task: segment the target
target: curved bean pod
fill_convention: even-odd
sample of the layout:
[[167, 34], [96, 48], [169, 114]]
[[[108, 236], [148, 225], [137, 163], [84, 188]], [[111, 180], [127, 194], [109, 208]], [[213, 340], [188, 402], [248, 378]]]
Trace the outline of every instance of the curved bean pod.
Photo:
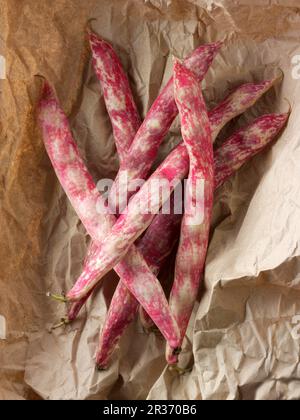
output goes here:
[[121, 164], [125, 163], [128, 156], [128, 152], [134, 138], [141, 124], [141, 120], [130, 88], [128, 79], [124, 71], [121, 63], [114, 50], [109, 43], [101, 39], [95, 34], [90, 31], [89, 37], [93, 58], [93, 65], [97, 76], [100, 82], [103, 92], [105, 103], [111, 122], [115, 141]]
[[[232, 174], [236, 170], [241, 167], [249, 155], [255, 151], [255, 154], [261, 151], [280, 132], [287, 122], [289, 114], [272, 114], [265, 115], [257, 119], [253, 123], [246, 127], [239, 130], [220, 147], [215, 152], [215, 158], [218, 162], [215, 174], [215, 188], [217, 188], [225, 182]], [[181, 337], [183, 341], [196, 299], [200, 281], [204, 266], [206, 242], [201, 250], [202, 266], [202, 272], [199, 272], [197, 287], [195, 281], [195, 288], [189, 288], [188, 295], [188, 299], [181, 299], [183, 293], [182, 280], [175, 282], [170, 297], [170, 306], [174, 314], [182, 335]], [[177, 356], [173, 355], [171, 351], [167, 350], [167, 359], [169, 364], [176, 364], [178, 360]], [[186, 275], [184, 280], [186, 282]]]
[[[60, 107], [53, 91], [49, 85], [45, 83], [41, 100], [38, 107], [39, 121], [42, 129], [44, 143], [47, 151], [56, 173], [74, 208], [95, 243], [100, 242], [103, 236], [103, 227], [113, 228], [116, 218], [110, 214], [99, 214], [97, 206], [101, 200], [104, 208], [105, 204], [94, 183], [80, 155], [71, 133], [67, 118]], [[179, 334], [178, 327], [170, 312], [167, 301], [160, 283], [149, 269], [147, 264], [136, 248], [132, 247], [125, 259], [115, 270], [125, 283], [130, 291], [148, 312], [172, 348], [177, 349]]]
[[[185, 147], [182, 142], [177, 148], [172, 151], [160, 168], [156, 171], [130, 203], [124, 213], [119, 219], [111, 235], [101, 247], [102, 256], [100, 253], [100, 248], [97, 252], [96, 246], [93, 254], [93, 258], [89, 258], [79, 279], [69, 295], [70, 299], [77, 301], [83, 299], [102, 277], [120, 261], [129, 249], [129, 245], [133, 243], [149, 225], [153, 219], [153, 214], [141, 215], [140, 203], [145, 204], [146, 208], [150, 208], [149, 203], [152, 198], [148, 196], [149, 184], [155, 179], [163, 181], [166, 179], [171, 182], [177, 179], [183, 179], [188, 169], [185, 159], [180, 160], [183, 153], [182, 148]], [[238, 115], [250, 106], [273, 85], [276, 79], [256, 84], [249, 84], [243, 85], [237, 89], [231, 94], [219, 105], [209, 113], [209, 119], [211, 122], [213, 137], [214, 140], [227, 121]], [[177, 174], [178, 166], [179, 162], [182, 170]], [[224, 117], [220, 110], [223, 106]], [[168, 175], [163, 173], [168, 171]], [[236, 103], [238, 97], [238, 106]], [[174, 161], [174, 167], [171, 166]]]
[[[220, 187], [231, 176], [249, 160], [268, 146], [280, 132], [286, 124], [290, 114], [271, 114], [260, 117], [248, 126], [241, 129], [226, 141], [214, 152], [215, 172], [215, 189]], [[130, 294], [122, 282], [117, 285], [117, 290], [112, 300], [110, 309], [101, 333], [99, 349], [97, 359], [99, 367], [104, 368], [107, 366], [110, 357], [123, 332], [133, 319], [138, 309], [138, 303], [134, 297]], [[152, 241], [159, 243], [162, 229], [156, 229], [156, 236], [154, 235]], [[156, 216], [159, 220], [160, 215]], [[165, 234], [169, 233], [165, 230]], [[162, 223], [161, 228], [164, 228]]]
[[[174, 66], [174, 84], [175, 98], [179, 111], [182, 135], [189, 157], [189, 175], [187, 185], [185, 212], [182, 221], [180, 239], [176, 260], [174, 281], [169, 301], [170, 307], [180, 329], [181, 336], [183, 340], [190, 317], [199, 289], [200, 277], [204, 267], [208, 245], [212, 210], [213, 206], [214, 176], [213, 149], [211, 128], [204, 99], [202, 93], [201, 87], [193, 73], [177, 61]], [[177, 363], [178, 356], [173, 354], [167, 346], [167, 360], [169, 364]]]
[[[173, 121], [178, 114], [177, 107], [174, 98], [173, 81], [172, 77], [154, 102], [136, 135], [129, 151], [130, 160], [121, 166], [115, 182], [112, 188], [111, 193], [112, 207], [119, 209], [119, 214], [126, 208], [128, 200], [135, 191], [135, 181], [146, 178], [157, 155], [158, 149], [163, 139], [168, 132]], [[199, 46], [185, 61], [186, 66], [194, 70], [200, 82], [203, 79], [215, 57], [222, 45], [221, 41], [216, 43]]]
[[[111, 47], [108, 43], [100, 39], [94, 34], [90, 32], [90, 41], [93, 54], [93, 61], [95, 70], [103, 88], [105, 102], [110, 115], [118, 149], [121, 157], [121, 168], [119, 173], [126, 174], [130, 173], [130, 165], [132, 165], [132, 159], [125, 159], [125, 152], [121, 151], [128, 148], [132, 141], [132, 136], [138, 128], [138, 119], [135, 106], [127, 79], [122, 68], [120, 61]], [[139, 132], [139, 139], [135, 139], [136, 146], [127, 154], [129, 158], [134, 157], [138, 147], [138, 142], [143, 142], [142, 150], [146, 141], [150, 144], [155, 137], [156, 143], [152, 147], [153, 155], [158, 147], [165, 134], [178, 112], [173, 96], [172, 85], [172, 79], [171, 79], [151, 108], [142, 127]], [[221, 47], [222, 43], [218, 43], [201, 46], [196, 49], [186, 61], [189, 66], [195, 67], [200, 78], [204, 76], [218, 51]], [[120, 206], [123, 209], [130, 193], [125, 194], [119, 197], [119, 187], [116, 185], [121, 182], [118, 176], [110, 193], [110, 204], [118, 213], [119, 209], [119, 202], [123, 200]], [[78, 315], [82, 307], [90, 296], [91, 292], [72, 305], [68, 313], [68, 320], [73, 321]], [[96, 251], [96, 245], [92, 243], [88, 252], [85, 265], [88, 264], [89, 259]], [[163, 126], [159, 129], [153, 129], [152, 125], [157, 123], [157, 117], [161, 122]], [[145, 163], [147, 158], [145, 151], [141, 151], [140, 159]], [[127, 114], [120, 102], [124, 105], [125, 103], [129, 104], [129, 113]], [[148, 162], [149, 169], [152, 164], [154, 157], [150, 155], [150, 160]], [[147, 129], [149, 130], [149, 137], [147, 140]], [[122, 138], [122, 132], [126, 138]]]

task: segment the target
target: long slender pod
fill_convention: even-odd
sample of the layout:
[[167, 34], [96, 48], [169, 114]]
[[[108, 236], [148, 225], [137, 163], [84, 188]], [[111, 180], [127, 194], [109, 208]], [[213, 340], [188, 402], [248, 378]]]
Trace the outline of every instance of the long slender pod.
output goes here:
[[[110, 44], [99, 37], [91, 31], [89, 31], [89, 38], [93, 59], [93, 66], [98, 79], [102, 87], [105, 104], [111, 121], [116, 147], [120, 161], [124, 166], [128, 156], [128, 152], [136, 133], [141, 125], [141, 120], [131, 90], [128, 79], [118, 56]], [[77, 317], [82, 307], [92, 293], [92, 291], [87, 297], [71, 305], [68, 314], [68, 322], [74, 321]], [[95, 243], [92, 242], [88, 250], [86, 262], [95, 251]]]
[[135, 102], [133, 98], [129, 82], [121, 63], [116, 53], [110, 44], [100, 38], [95, 34], [90, 31], [89, 37], [93, 58], [93, 65], [97, 76], [101, 85], [107, 110], [109, 114], [113, 130], [114, 137], [119, 157], [121, 164], [126, 165], [126, 161], [131, 144], [141, 124], [141, 120], [139, 116]]
[[252, 123], [245, 127], [240, 129], [219, 147], [215, 151], [215, 158], [217, 162], [215, 174], [215, 188], [219, 187], [237, 170], [241, 167], [252, 153], [256, 154], [263, 150], [281, 131], [287, 123], [290, 113], [286, 113], [282, 114], [270, 114], [264, 115], [258, 118]]
[[[109, 361], [110, 357], [125, 329], [134, 319], [140, 305], [122, 282], [119, 283], [115, 292], [103, 327], [100, 336], [99, 351], [96, 358], [97, 366], [101, 369], [105, 369]], [[157, 219], [157, 228], [147, 231], [145, 235], [137, 243], [137, 247], [146, 257], [145, 259], [148, 265], [155, 275], [159, 274], [160, 269], [177, 240], [180, 226], [181, 215], [174, 215], [168, 218], [166, 214]], [[157, 242], [157, 237], [162, 237], [163, 234], [163, 239]], [[151, 317], [146, 313], [149, 319], [153, 322]], [[164, 220], [166, 223], [162, 224]]]
[[[71, 133], [67, 118], [60, 107], [53, 91], [46, 82], [38, 109], [39, 119], [42, 129], [45, 146], [56, 173], [73, 206], [89, 234], [97, 245], [103, 237], [103, 230], [112, 229], [116, 220], [112, 214], [99, 214], [99, 203], [103, 203], [101, 208], [105, 209], [105, 201], [99, 193], [80, 155]], [[170, 345], [176, 349], [178, 341], [178, 328], [170, 312], [167, 301], [160, 283], [150, 270], [142, 256], [133, 245], [123, 262], [117, 267], [116, 271], [131, 292], [147, 311]]]
[[[154, 274], [157, 275], [164, 261], [169, 255], [178, 239], [179, 228], [182, 216], [181, 214], [163, 214], [161, 213], [156, 216], [153, 222], [142, 238], [135, 243], [137, 247], [143, 256], [149, 267]], [[94, 289], [92, 289], [89, 293], [80, 300], [72, 303], [68, 311], [67, 320], [68, 323], [74, 321], [77, 317], [81, 309], [91, 295]], [[143, 315], [145, 319], [145, 327], [147, 321], [149, 326], [153, 326], [153, 320], [143, 308]], [[122, 307], [118, 307], [115, 312], [122, 316], [126, 316], [121, 314], [123, 310]], [[171, 201], [171, 211], [173, 208], [173, 201]]]
[[[281, 79], [281, 76], [258, 83], [246, 83], [233, 90], [228, 96], [209, 113], [209, 117], [212, 130], [212, 136], [214, 142], [221, 130], [230, 120], [243, 113], [257, 102], [259, 98], [269, 90], [277, 81]], [[140, 311], [140, 317], [142, 324], [145, 329], [149, 329], [153, 326], [153, 322], [141, 306]], [[151, 231], [153, 225], [150, 225], [149, 230]], [[155, 225], [159, 225], [158, 220]], [[159, 214], [156, 218], [160, 218]], [[162, 231], [162, 224], [160, 228]]]
[[212, 136], [215, 140], [221, 130], [229, 121], [242, 114], [251, 107], [273, 86], [280, 80], [282, 80], [282, 76], [257, 83], [247, 83], [240, 86], [234, 90], [218, 105], [211, 111], [209, 113], [209, 117], [212, 129]]
[[[159, 97], [154, 103], [133, 142], [129, 153], [133, 158], [129, 161], [130, 165], [126, 167], [121, 167], [115, 182], [111, 191], [111, 201], [115, 207], [122, 211], [126, 206], [128, 200], [136, 189], [136, 180], [143, 179], [147, 176], [156, 156], [158, 148], [161, 142], [178, 112], [174, 99], [173, 88], [173, 78], [172, 78]], [[280, 79], [276, 78], [258, 83], [248, 83], [241, 86], [236, 89], [225, 98], [219, 105], [209, 112], [209, 117], [212, 127], [212, 136], [215, 139], [221, 130], [230, 120], [243, 113], [249, 108]], [[203, 74], [197, 73], [200, 82], [203, 78]], [[192, 69], [194, 72], [194, 67], [186, 66]]]
[[[179, 245], [176, 260], [174, 281], [169, 301], [171, 310], [177, 321], [182, 337], [184, 337], [187, 324], [198, 293], [200, 278], [205, 262], [208, 244], [212, 210], [213, 206], [214, 176], [213, 150], [211, 129], [205, 103], [200, 85], [192, 72], [177, 61], [174, 66], [174, 84], [175, 98], [179, 112], [182, 136], [189, 156], [189, 173], [187, 184], [185, 212], [182, 221]], [[167, 346], [167, 363], [176, 363], [178, 357], [170, 352]]]
[[[229, 94], [225, 99], [209, 113], [209, 116], [212, 129], [213, 140], [215, 140], [222, 128], [232, 119], [244, 112], [250, 107], [269, 89], [275, 84], [278, 78], [273, 78], [275, 79], [265, 81], [258, 83], [248, 84], [242, 85]], [[72, 304], [67, 318], [71, 321], [75, 319], [79, 313], [82, 306], [84, 305], [90, 294], [89, 294], [78, 301]], [[97, 247], [94, 243], [86, 259], [87, 265], [91, 256], [97, 252]], [[163, 217], [162, 223], [166, 222], [166, 218]], [[160, 218], [161, 216], [157, 214], [156, 218]], [[150, 225], [149, 230], [151, 231], [152, 227]], [[162, 228], [163, 224], [160, 225]]]
[[[103, 89], [105, 102], [110, 116], [120, 156], [121, 166], [118, 177], [111, 189], [109, 203], [111, 209], [118, 213], [119, 209], [124, 208], [131, 194], [128, 188], [127, 180], [134, 179], [131, 169], [136, 153], [140, 153], [140, 160], [150, 168], [153, 162], [158, 147], [169, 127], [177, 114], [177, 109], [174, 99], [172, 78], [154, 103], [138, 133], [137, 137], [134, 142], [135, 146], [131, 150], [129, 147], [133, 140], [132, 136], [138, 128], [138, 116], [127, 78], [123, 71], [122, 66], [116, 54], [110, 45], [90, 32], [90, 42], [93, 55], [93, 63], [97, 76], [101, 83]], [[200, 78], [204, 77], [215, 56], [223, 44], [217, 41], [217, 43], [200, 46], [186, 60], [187, 65], [195, 68]], [[68, 320], [71, 321], [75, 319], [91, 293], [71, 305], [68, 315]], [[91, 256], [95, 254], [97, 246], [91, 243], [86, 260], [87, 266]], [[152, 153], [146, 154], [145, 141], [149, 144], [153, 141]], [[119, 194], [119, 186], [122, 179], [126, 185], [122, 185], [123, 194]], [[130, 105], [128, 110], [124, 108], [124, 104]], [[142, 176], [141, 171], [135, 174]], [[124, 139], [121, 134], [125, 135]]]
[[[136, 190], [136, 181], [146, 178], [157, 155], [158, 148], [178, 113], [177, 107], [174, 99], [173, 82], [173, 76], [154, 102], [136, 135], [129, 151], [130, 160], [121, 166], [115, 182], [111, 191], [111, 203], [112, 207], [118, 209], [120, 214], [126, 208], [128, 200]], [[185, 61], [186, 66], [193, 70], [201, 82], [222, 45], [221, 41], [216, 43], [204, 45], [197, 48]]]
[[[83, 272], [73, 287], [67, 295], [68, 299], [76, 301], [81, 299], [86, 295], [98, 284], [102, 277], [118, 264], [124, 257], [130, 249], [133, 244], [149, 226], [161, 207], [169, 198], [174, 189], [185, 176], [188, 165], [188, 156], [181, 151], [179, 156], [177, 148], [165, 160], [131, 200], [126, 210], [119, 218], [106, 238], [105, 242], [102, 242], [94, 256], [90, 259]], [[159, 186], [162, 186], [163, 192], [159, 193], [160, 190]], [[181, 149], [185, 150], [184, 145], [180, 145]]]
[[[249, 154], [253, 149], [257, 153], [265, 147], [267, 141], [274, 138], [287, 122], [288, 114], [276, 115], [272, 114], [258, 118], [255, 122], [246, 128], [241, 129], [225, 142], [223, 146], [215, 151], [215, 157], [218, 161], [218, 169], [215, 176], [215, 188], [217, 188], [227, 179], [231, 176], [232, 172], [239, 168]], [[183, 272], [183, 276], [176, 274], [174, 284], [171, 293], [169, 303], [181, 331], [181, 337], [183, 341], [196, 299], [199, 286], [204, 267], [207, 242], [204, 242], [197, 255], [201, 257], [201, 263], [197, 272], [197, 276], [194, 280], [193, 286], [186, 288], [189, 283], [189, 279], [188, 272]], [[167, 348], [167, 360], [169, 364], [176, 364], [178, 360], [177, 356], [172, 354], [171, 350]], [[190, 242], [190, 235], [186, 241]], [[181, 257], [179, 249], [179, 259]]]
[[[155, 215], [155, 209], [159, 208], [163, 203], [163, 199], [167, 200], [170, 194], [178, 181], [184, 178], [188, 169], [188, 158], [184, 151], [185, 147], [182, 142], [177, 148], [173, 150], [163, 163], [148, 180], [141, 189], [132, 199], [125, 210], [116, 223], [111, 232], [106, 238], [105, 242], [98, 248], [88, 260], [81, 275], [68, 295], [71, 300], [80, 300], [89, 293], [89, 292], [107, 272], [120, 262], [136, 239], [143, 233], [151, 223]], [[226, 122], [237, 115], [244, 110], [247, 104], [251, 105], [255, 99], [252, 98], [261, 96], [275, 81], [269, 81], [260, 84], [260, 88], [253, 84], [251, 90], [248, 84], [246, 89], [240, 88], [243, 97], [243, 101], [239, 101], [240, 106], [235, 106], [235, 101], [238, 96], [237, 91], [230, 95], [225, 101], [223, 105], [225, 118], [220, 118], [220, 105], [210, 113], [210, 118], [214, 139]], [[167, 184], [169, 185], [169, 193], [163, 197], [159, 194], [151, 195], [152, 185]]]
[[[288, 121], [289, 114], [270, 114], [259, 118], [246, 127], [238, 131], [214, 152], [215, 176], [215, 189], [219, 188], [232, 175], [248, 161], [264, 149], [276, 138]], [[138, 308], [138, 303], [135, 298], [131, 295], [124, 284], [120, 282], [117, 287], [117, 290], [112, 300], [110, 309], [101, 333], [99, 349], [97, 359], [99, 366], [103, 368], [107, 366], [110, 357], [120, 337], [135, 315]], [[153, 236], [152, 241], [159, 243], [161, 236], [161, 230], [157, 229], [156, 237]], [[155, 219], [160, 219], [163, 215], [158, 215]], [[164, 231], [165, 236], [168, 231]]]

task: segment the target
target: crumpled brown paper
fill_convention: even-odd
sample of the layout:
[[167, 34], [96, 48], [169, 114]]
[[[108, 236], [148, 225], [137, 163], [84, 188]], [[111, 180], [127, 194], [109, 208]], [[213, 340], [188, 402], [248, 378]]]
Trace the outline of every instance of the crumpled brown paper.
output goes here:
[[[300, 85], [292, 58], [299, 53], [300, 6], [298, 1], [273, 0], [173, 0], [57, 1], [11, 0], [1, 4], [0, 23], [0, 54], [6, 57], [8, 79], [0, 81], [0, 169], [1, 173], [0, 240], [0, 315], [6, 319], [7, 334], [5, 340], [0, 340], [0, 398], [89, 399], [300, 399], [299, 342], [295, 331], [300, 313], [300, 247], [300, 181], [300, 142], [298, 117]], [[247, 164], [216, 193], [212, 237], [209, 250], [201, 302], [195, 308], [182, 358], [185, 363], [194, 361], [192, 372], [181, 377], [165, 368], [163, 339], [156, 334], [144, 335], [138, 320], [129, 327], [113, 357], [111, 367], [105, 372], [96, 372], [93, 359], [99, 334], [117, 279], [111, 273], [75, 324], [49, 334], [49, 329], [64, 313], [64, 307], [48, 300], [45, 295], [48, 290], [57, 291], [68, 290], [80, 272], [88, 241], [88, 237], [59, 185], [45, 152], [35, 118], [35, 109], [41, 82], [33, 76], [38, 73], [46, 76], [55, 87], [63, 107], [70, 117], [75, 137], [95, 179], [115, 176], [118, 166], [110, 125], [99, 86], [90, 64], [90, 55], [85, 35], [87, 20], [97, 18], [91, 24], [95, 31], [114, 45], [130, 78], [140, 112], [143, 117], [171, 73], [172, 54], [182, 58], [201, 43], [225, 39], [225, 45], [206, 77], [204, 91], [209, 106], [215, 105], [229, 89], [245, 81], [259, 80], [282, 69], [285, 75], [283, 83], [267, 95], [252, 109], [225, 129], [221, 138], [260, 114], [288, 109], [287, 97], [293, 109], [288, 126], [274, 146]], [[176, 121], [161, 149], [160, 160], [179, 139], [179, 127]]]

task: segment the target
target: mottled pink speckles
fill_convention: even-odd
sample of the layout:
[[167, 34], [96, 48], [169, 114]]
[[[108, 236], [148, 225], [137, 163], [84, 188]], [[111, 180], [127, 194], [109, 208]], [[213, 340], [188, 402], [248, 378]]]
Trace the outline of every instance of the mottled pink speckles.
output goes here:
[[[174, 76], [175, 98], [179, 111], [182, 135], [190, 159], [188, 181], [193, 188], [188, 195], [187, 202], [181, 228], [180, 241], [176, 261], [174, 281], [169, 301], [171, 310], [174, 315], [180, 330], [182, 344], [198, 292], [201, 274], [204, 267], [209, 235], [211, 215], [213, 203], [214, 174], [213, 150], [211, 129], [206, 107], [202, 93], [201, 86], [192, 72], [177, 61], [174, 66]], [[194, 209], [197, 213], [204, 212], [200, 224], [191, 213], [190, 203], [195, 201], [195, 196], [197, 187], [196, 183], [199, 178], [205, 181], [203, 195], [204, 207]], [[177, 363], [178, 358], [168, 346], [167, 348], [167, 360], [169, 364]]]
[[290, 114], [271, 114], [260, 117], [246, 127], [242, 128], [226, 141], [222, 146], [215, 150], [215, 188], [217, 188], [225, 182], [233, 173], [233, 172], [241, 167], [250, 155], [254, 155], [258, 153], [268, 145], [280, 132], [286, 124]]
[[[123, 330], [136, 314], [139, 300], [162, 332], [171, 348], [169, 361], [174, 363], [173, 350], [182, 342], [182, 335], [189, 320], [192, 304], [195, 299], [207, 247], [208, 227], [207, 216], [211, 207], [213, 187], [217, 187], [251, 156], [256, 153], [275, 136], [286, 121], [287, 116], [266, 116], [232, 136], [222, 147], [216, 150], [215, 164], [216, 170], [215, 184], [211, 181], [213, 164], [211, 149], [203, 141], [201, 156], [194, 134], [202, 130], [201, 139], [209, 138], [210, 130], [202, 97], [195, 76], [178, 63], [175, 81], [185, 143], [174, 150], [151, 179], [174, 181], [186, 176], [190, 164], [189, 181], [192, 186], [199, 180], [205, 180], [200, 202], [204, 209], [203, 222], [191, 226], [189, 211], [197, 202], [191, 194], [182, 226], [181, 237], [176, 269], [176, 279], [171, 297], [180, 298], [181, 308], [173, 317], [161, 287], [155, 277], [165, 257], [170, 251], [175, 240], [180, 217], [163, 220], [163, 215], [157, 216], [136, 249], [133, 243], [155, 217], [151, 214], [144, 215], [134, 198], [126, 213], [118, 221], [109, 214], [100, 215], [96, 212], [99, 195], [74, 142], [66, 119], [50, 87], [45, 84], [39, 112], [47, 150], [56, 172], [72, 203], [94, 241], [91, 245], [82, 275], [69, 296], [73, 299], [82, 299], [73, 305], [70, 311], [70, 319], [74, 319], [78, 312], [97, 284], [96, 276], [101, 276], [116, 264], [115, 270], [121, 278], [101, 336], [100, 348], [97, 358], [98, 365], [104, 367]], [[173, 94], [174, 80], [170, 81], [155, 102], [142, 126], [133, 100], [128, 81], [117, 56], [108, 43], [90, 34], [95, 70], [102, 86], [106, 106], [110, 116], [121, 164], [120, 174], [126, 172], [130, 181], [146, 176], [156, 156], [158, 147], [178, 112]], [[248, 84], [242, 86], [225, 99], [222, 104], [209, 114], [212, 127], [213, 140], [227, 122], [253, 104], [275, 81], [268, 81], [260, 84]], [[188, 67], [193, 68], [201, 81], [221, 44], [200, 47], [185, 62]], [[148, 204], [151, 198], [150, 192], [144, 191], [137, 200]], [[165, 221], [166, 237], [161, 237]], [[198, 113], [202, 110], [200, 126]], [[159, 200], [158, 207], [164, 202]], [[103, 243], [104, 235], [107, 240]]]
[[[131, 200], [127, 208], [114, 225], [110, 233], [99, 247], [97, 251], [88, 261], [83, 272], [72, 289], [68, 294], [69, 300], [80, 300], [98, 283], [103, 276], [120, 262], [127, 253], [134, 242], [151, 223], [155, 216], [155, 210], [163, 205], [163, 199], [167, 200], [169, 195], [160, 196], [158, 203], [149, 195], [150, 187], [154, 180], [160, 182], [167, 180], [174, 189], [176, 185], [176, 180], [180, 180], [185, 177], [188, 169], [188, 161], [182, 153], [178, 159], [177, 149], [175, 149], [166, 159]], [[168, 192], [168, 195], [172, 192], [171, 188]]]
[[[119, 197], [118, 186], [120, 185], [119, 178], [122, 172], [128, 173], [128, 179], [130, 180], [146, 178], [157, 155], [158, 149], [163, 139], [167, 133], [178, 112], [174, 98], [173, 83], [173, 77], [171, 79], [154, 102], [143, 123], [139, 129], [131, 146], [129, 153], [131, 160], [123, 165], [121, 163], [120, 171], [112, 190], [112, 197]], [[185, 62], [186, 66], [192, 69], [198, 77], [200, 82], [203, 79], [213, 60], [222, 45], [220, 42], [206, 45], [197, 48]], [[128, 202], [120, 201], [114, 204], [121, 212], [126, 206]]]
[[[250, 84], [243, 85], [230, 95], [218, 106], [210, 112], [209, 116], [213, 134], [214, 140], [222, 128], [228, 121], [243, 112], [262, 96], [262, 94], [272, 86], [272, 82], [267, 81], [256, 85]], [[240, 166], [257, 152], [252, 140], [252, 148], [247, 148], [247, 153], [243, 154], [238, 162], [236, 158], [242, 151], [243, 143], [236, 143], [236, 147], [233, 151], [232, 158], [228, 155], [229, 149], [224, 143], [224, 157], [226, 154], [226, 160], [227, 164], [223, 165], [220, 161], [219, 150], [223, 156], [223, 148], [219, 149], [215, 160], [216, 170], [216, 178], [220, 180], [216, 185], [219, 186], [222, 179], [226, 179]], [[154, 221], [145, 235], [149, 232], [149, 236], [153, 235], [152, 242], [157, 244], [156, 248], [161, 250], [161, 254], [167, 256], [172, 250], [167, 245], [165, 249], [158, 244], [164, 245], [161, 237], [161, 233], [163, 229], [163, 224], [166, 223], [166, 217], [162, 215], [158, 215], [155, 220], [158, 219], [157, 228], [156, 230]], [[166, 172], [169, 179], [176, 176], [178, 161], [180, 166], [183, 162], [186, 167], [185, 171], [187, 174], [189, 158], [183, 142], [177, 148], [173, 158], [174, 165], [166, 167]], [[121, 315], [123, 310], [121, 306], [121, 302], [119, 302], [120, 321], [125, 329], [129, 322], [125, 322]], [[141, 250], [147, 262], [149, 263], [147, 256], [150, 251], [150, 247], [141, 249]], [[110, 322], [108, 315], [103, 331], [108, 334]], [[147, 315], [142, 310], [144, 322], [151, 326], [151, 321]], [[164, 231], [164, 237], [168, 237], [168, 226], [166, 225]], [[268, 143], [271, 139], [266, 136], [264, 145]], [[150, 266], [156, 274], [156, 267], [153, 267], [151, 262]], [[121, 282], [118, 287], [124, 288]], [[113, 305], [119, 304], [113, 300]], [[162, 225], [158, 224], [161, 218]], [[101, 345], [99, 350], [100, 354], [102, 350]], [[113, 337], [114, 331], [110, 330]], [[134, 313], [137, 309], [134, 305]], [[155, 255], [155, 247], [153, 247], [154, 253]], [[171, 215], [168, 221], [173, 217]], [[127, 308], [124, 308], [125, 313]]]
[[209, 116], [212, 127], [213, 137], [214, 139], [221, 130], [227, 123], [227, 122], [246, 111], [249, 108], [265, 93], [275, 84], [278, 79], [277, 78], [259, 83], [248, 83], [240, 86], [231, 93], [217, 106], [213, 110], [209, 112]]
[[[66, 118], [51, 88], [46, 83], [39, 106], [39, 121], [42, 127], [44, 143], [57, 175], [73, 206], [93, 240], [99, 245], [103, 239], [103, 225], [106, 231], [112, 229], [116, 220], [114, 216], [109, 214], [99, 215], [97, 211], [97, 202], [102, 199], [95, 186], [92, 179], [85, 166], [74, 141]], [[168, 303], [161, 286], [157, 279], [150, 270], [140, 253], [132, 246], [125, 259], [115, 269], [135, 297], [145, 308], [169, 343], [171, 347], [176, 348], [179, 340], [179, 333], [177, 325], [169, 310]], [[80, 287], [86, 287], [95, 273], [95, 269], [92, 263], [82, 274]], [[92, 262], [95, 255], [95, 248], [89, 257]], [[77, 299], [85, 298], [91, 289]], [[77, 307], [75, 311], [72, 315], [76, 315]], [[156, 309], [158, 304], [160, 311]], [[79, 291], [76, 285], [75, 290]]]
[[121, 163], [127, 160], [129, 149], [136, 133], [141, 125], [141, 121], [134, 101], [127, 77], [123, 69], [120, 61], [115, 52], [109, 43], [99, 38], [94, 33], [90, 33], [90, 43], [93, 55], [93, 63], [96, 74], [101, 84], [107, 109], [111, 120], [115, 141], [119, 157]]
[[[215, 188], [219, 187], [245, 163], [269, 144], [285, 125], [288, 118], [287, 114], [275, 115], [264, 116], [255, 121], [247, 127], [241, 130], [226, 141], [215, 152], [214, 162], [215, 168]], [[111, 308], [106, 319], [102, 332], [105, 337], [100, 339], [100, 343], [98, 355], [99, 366], [105, 367], [114, 348], [123, 332], [137, 313], [138, 303], [126, 288], [121, 281], [111, 303]], [[138, 242], [137, 246], [144, 256], [146, 261], [156, 275], [165, 259], [172, 250], [172, 241], [177, 239], [178, 226], [181, 220], [181, 216], [175, 215], [171, 216], [159, 214], [155, 219], [142, 239]], [[259, 144], [253, 140], [252, 134], [254, 133], [254, 139], [257, 139], [257, 131], [256, 122], [260, 128], [264, 125], [265, 117], [268, 124], [272, 119], [274, 124], [272, 130], [261, 134], [261, 139]], [[182, 326], [187, 322], [188, 316], [187, 310], [184, 310], [178, 317], [178, 321]], [[144, 322], [150, 326], [151, 322], [148, 316], [143, 313]], [[181, 278], [174, 287], [177, 291], [183, 279]], [[180, 151], [188, 157], [187, 150], [182, 146]], [[245, 148], [244, 142], [247, 138], [247, 144]], [[114, 315], [111, 321], [111, 311]], [[118, 325], [115, 330], [113, 325]]]

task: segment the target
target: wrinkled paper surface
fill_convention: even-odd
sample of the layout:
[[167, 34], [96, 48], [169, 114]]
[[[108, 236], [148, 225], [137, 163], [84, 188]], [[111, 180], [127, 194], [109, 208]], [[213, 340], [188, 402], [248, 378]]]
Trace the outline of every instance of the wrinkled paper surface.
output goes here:
[[[1, 325], [6, 325], [6, 336], [0, 331], [0, 399], [300, 399], [300, 350], [300, 263], [300, 125], [298, 117], [300, 109], [300, 74], [292, 60], [299, 54], [300, 9], [299, 1], [273, 0], [148, 0], [102, 0], [70, 1], [0, 0], [0, 55], [5, 56], [7, 78], [0, 81], [0, 198], [0, 307]], [[140, 112], [144, 116], [162, 87], [171, 75], [172, 55], [183, 58], [201, 43], [225, 39], [225, 45], [205, 79], [204, 90], [209, 107], [214, 106], [232, 88], [242, 83], [275, 75], [281, 68], [285, 75], [284, 81], [269, 93], [242, 117], [229, 124], [220, 136], [220, 142], [241, 125], [264, 113], [288, 110], [290, 101], [292, 112], [288, 126], [281, 137], [270, 148], [247, 164], [216, 193], [212, 231], [201, 301], [195, 308], [184, 347], [181, 363], [193, 366], [192, 371], [181, 377], [165, 368], [164, 341], [158, 334], [145, 335], [138, 320], [126, 330], [107, 372], [97, 372], [93, 364], [98, 338], [117, 279], [113, 273], [107, 276], [101, 289], [92, 299], [74, 324], [50, 334], [48, 329], [64, 315], [65, 307], [46, 298], [46, 291], [60, 292], [70, 288], [81, 270], [89, 239], [60, 186], [48, 160], [36, 122], [36, 106], [42, 81], [35, 74], [45, 75], [55, 87], [64, 110], [69, 115], [75, 138], [96, 181], [116, 174], [118, 162], [110, 126], [99, 85], [92, 69], [85, 31], [89, 18], [96, 18], [90, 24], [98, 34], [112, 43], [121, 58], [129, 77]], [[177, 120], [161, 148], [159, 159], [163, 158], [180, 138], [180, 129]], [[171, 277], [173, 268], [171, 261], [162, 274]]]

